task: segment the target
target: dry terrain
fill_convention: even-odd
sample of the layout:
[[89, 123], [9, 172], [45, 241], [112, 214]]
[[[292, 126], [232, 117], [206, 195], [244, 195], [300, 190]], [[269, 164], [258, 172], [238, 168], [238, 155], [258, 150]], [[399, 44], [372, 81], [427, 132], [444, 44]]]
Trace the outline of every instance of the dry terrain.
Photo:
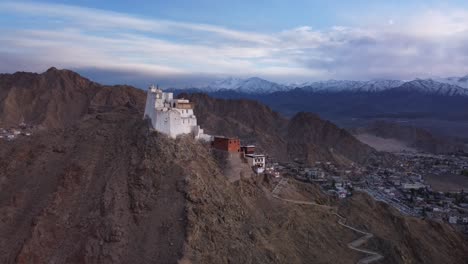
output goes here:
[[[272, 192], [277, 183], [266, 177], [242, 178], [238, 181], [230, 181], [223, 173], [223, 169], [208, 145], [186, 137], [173, 140], [150, 130], [142, 117], [143, 92], [129, 87], [103, 87], [69, 73], [52, 69], [42, 75], [22, 74], [2, 76], [0, 105], [2, 122], [17, 122], [5, 114], [10, 113], [25, 117], [25, 121], [43, 127], [30, 137], [21, 137], [13, 141], [0, 141], [0, 263], [286, 263], [354, 263], [366, 256], [349, 248], [349, 243], [363, 236], [338, 223], [336, 215], [328, 210], [307, 204], [293, 204], [274, 197]], [[347, 220], [348, 224], [375, 235], [363, 247], [383, 254], [385, 263], [466, 263], [468, 256], [468, 242], [448, 225], [404, 217], [387, 205], [376, 202], [364, 194], [358, 194], [344, 201], [337, 201], [322, 193], [317, 186], [291, 181], [282, 196], [335, 207]], [[373, 150], [362, 146], [346, 132], [306, 114], [294, 122], [294, 128], [300, 129], [298, 120], [307, 120], [303, 138], [315, 140], [313, 146], [344, 159], [366, 159], [358, 156]], [[228, 109], [220, 110], [220, 116], [206, 114], [213, 123], [206, 122], [207, 128], [214, 129], [213, 124], [225, 125], [227, 133], [240, 125], [242, 131], [256, 138], [266, 131], [271, 134], [261, 143], [278, 142], [275, 154], [285, 150], [283, 136], [270, 129], [270, 125], [281, 121], [253, 115], [245, 120]], [[210, 100], [211, 108], [224, 109], [224, 101]], [[54, 109], [69, 108], [70, 112], [58, 115]], [[48, 109], [45, 114], [35, 113], [35, 109]], [[352, 145], [361, 148], [351, 155]], [[238, 104], [248, 106], [256, 104], [249, 101]], [[30, 104], [22, 103], [20, 93]], [[314, 122], [321, 124], [317, 130], [313, 128]], [[237, 101], [231, 101], [229, 107], [234, 108]], [[274, 112], [258, 104], [267, 113]], [[339, 147], [339, 142], [350, 144]], [[223, 113], [229, 114], [223, 121]], [[318, 143], [325, 139], [324, 146]], [[201, 110], [199, 118], [205, 116]]]

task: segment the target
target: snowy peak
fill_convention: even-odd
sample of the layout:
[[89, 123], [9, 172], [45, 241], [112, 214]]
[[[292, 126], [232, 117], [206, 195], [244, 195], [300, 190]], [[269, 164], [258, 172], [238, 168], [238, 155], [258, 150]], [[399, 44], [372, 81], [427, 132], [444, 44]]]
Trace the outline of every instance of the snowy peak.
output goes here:
[[266, 94], [281, 91], [287, 91], [299, 88], [305, 91], [321, 93], [350, 92], [379, 92], [391, 90], [402, 91], [415, 91], [428, 94], [434, 94], [454, 96], [468, 96], [468, 75], [464, 77], [455, 77], [436, 79], [417, 79], [407, 82], [399, 80], [375, 80], [365, 81], [343, 80], [334, 80], [311, 82], [307, 82], [299, 84], [295, 83], [287, 85], [283, 85], [256, 77], [245, 79], [229, 77], [225, 79], [217, 80], [205, 86], [195, 88], [205, 92], [232, 91], [248, 94]]
[[468, 96], [468, 89], [462, 88], [458, 86], [446, 83], [435, 81], [431, 79], [423, 80], [419, 79], [407, 82], [395, 89], [402, 91], [416, 91], [427, 94], [434, 94], [452, 96], [460, 95], [461, 96]]
[[198, 87], [199, 89], [212, 92], [212, 91], [227, 90], [231, 90], [243, 93], [249, 93], [253, 94], [256, 93], [260, 94], [269, 93], [273, 92], [278, 91], [286, 90], [286, 86], [272, 82], [256, 77], [245, 79], [235, 78], [231, 77], [224, 79], [215, 81], [204, 87]]
[[442, 78], [434, 79], [439, 82], [457, 86], [468, 89], [468, 75], [467, 75], [463, 77], [456, 77]]
[[272, 82], [256, 77], [253, 77], [246, 80], [239, 86], [237, 90], [240, 92], [251, 93], [268, 93], [285, 90], [288, 88], [286, 86], [282, 85]]
[[299, 88], [303, 88], [305, 90], [320, 92], [330, 92], [349, 91], [372, 92], [377, 92], [397, 87], [403, 84], [403, 81], [395, 80], [383, 80], [361, 81], [339, 80], [331, 80], [327, 81], [306, 83], [302, 86], [299, 86]]
[[237, 89], [240, 85], [241, 83], [245, 81], [244, 79], [239, 78], [229, 77], [229, 78], [218, 80], [211, 83], [207, 86], [215, 90], [224, 89], [230, 89], [228, 90]]

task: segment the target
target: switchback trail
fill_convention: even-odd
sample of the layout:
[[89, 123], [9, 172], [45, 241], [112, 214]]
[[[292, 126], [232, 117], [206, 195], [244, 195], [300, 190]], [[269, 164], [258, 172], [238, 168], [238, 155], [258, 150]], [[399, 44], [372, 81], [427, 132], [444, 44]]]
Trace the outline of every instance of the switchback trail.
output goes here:
[[357, 264], [367, 264], [383, 259], [383, 256], [376, 252], [364, 249], [358, 248], [364, 244], [373, 237], [373, 234], [353, 227], [346, 224], [346, 218], [342, 216], [337, 213], [337, 208], [330, 206], [318, 204], [314, 202], [306, 201], [302, 201], [283, 198], [278, 195], [282, 188], [287, 185], [287, 178], [282, 178], [280, 182], [276, 185], [272, 192], [272, 196], [277, 199], [287, 202], [297, 204], [309, 205], [316, 206], [320, 208], [329, 210], [332, 214], [338, 217], [338, 224], [355, 232], [362, 234], [363, 236], [347, 244], [349, 248], [353, 250], [358, 252], [367, 254], [368, 256], [359, 260]]

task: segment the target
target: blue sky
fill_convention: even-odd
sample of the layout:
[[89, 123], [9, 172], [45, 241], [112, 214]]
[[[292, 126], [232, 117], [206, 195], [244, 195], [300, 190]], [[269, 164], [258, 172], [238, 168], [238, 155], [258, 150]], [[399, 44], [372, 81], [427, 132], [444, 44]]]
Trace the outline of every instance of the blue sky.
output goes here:
[[374, 79], [379, 78], [402, 79], [467, 75], [468, 69], [468, 1], [419, 0], [393, 1], [366, 0], [346, 1], [331, 0], [325, 1], [243, 1], [174, 0], [170, 1], [57, 1], [0, 1], [0, 61], [0, 72], [12, 72], [21, 70], [41, 72], [51, 66], [73, 69], [100, 82], [109, 83], [127, 83], [143, 87], [148, 82], [158, 81], [164, 85], [181, 86], [204, 83], [214, 79], [230, 76], [239, 77], [257, 76], [275, 81], [286, 82], [332, 79]]

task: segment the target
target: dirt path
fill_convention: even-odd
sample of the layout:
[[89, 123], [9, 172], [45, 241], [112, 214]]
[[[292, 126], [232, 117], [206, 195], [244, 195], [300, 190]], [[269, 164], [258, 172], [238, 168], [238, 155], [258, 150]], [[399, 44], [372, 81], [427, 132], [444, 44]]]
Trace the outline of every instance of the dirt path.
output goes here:
[[374, 236], [372, 233], [367, 232], [355, 228], [346, 224], [346, 218], [342, 216], [337, 213], [337, 208], [330, 206], [318, 204], [314, 202], [306, 201], [302, 201], [283, 198], [278, 195], [282, 188], [283, 188], [287, 185], [288, 181], [286, 178], [283, 178], [275, 187], [272, 192], [272, 196], [277, 199], [287, 202], [297, 204], [317, 206], [317, 207], [331, 211], [333, 215], [338, 216], [338, 224], [353, 231], [365, 235], [347, 244], [349, 248], [353, 250], [358, 252], [367, 254], [368, 256], [359, 260], [357, 264], [367, 264], [383, 259], [383, 256], [376, 252], [364, 249], [358, 248], [361, 246]]

